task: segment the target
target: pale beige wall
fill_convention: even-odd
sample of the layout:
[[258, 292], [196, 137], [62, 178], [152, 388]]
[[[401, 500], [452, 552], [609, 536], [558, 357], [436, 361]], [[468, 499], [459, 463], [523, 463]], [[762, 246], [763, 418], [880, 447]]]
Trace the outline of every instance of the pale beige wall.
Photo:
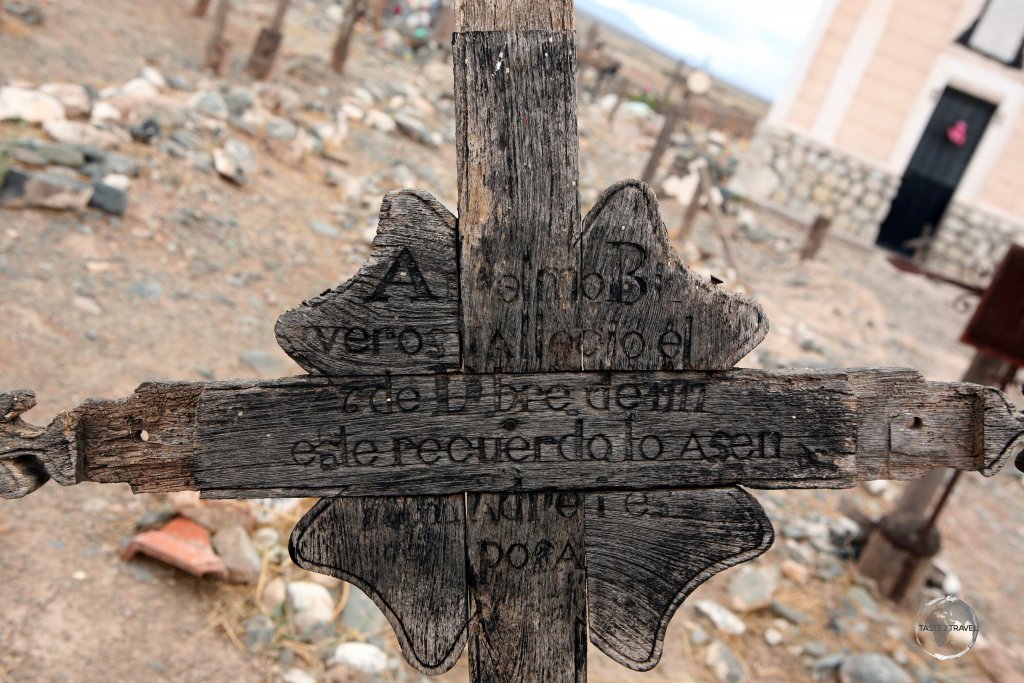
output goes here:
[[831, 21], [828, 26], [802, 84], [786, 118], [788, 124], [806, 131], [810, 130], [825, 99], [826, 94], [841, 60], [844, 51], [869, 0], [839, 0]]
[[964, 0], [893, 0], [889, 20], [836, 136], [835, 145], [883, 165], [887, 163], [903, 131], [904, 125], [913, 108], [937, 58], [951, 46], [965, 27], [960, 24], [961, 10]]

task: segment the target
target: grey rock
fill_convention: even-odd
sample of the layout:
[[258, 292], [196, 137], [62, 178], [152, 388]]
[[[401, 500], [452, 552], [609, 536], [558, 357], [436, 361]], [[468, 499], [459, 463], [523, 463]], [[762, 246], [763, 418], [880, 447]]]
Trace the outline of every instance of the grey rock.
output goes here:
[[705, 657], [705, 663], [719, 683], [742, 683], [748, 680], [745, 670], [732, 650], [722, 641], [716, 640], [708, 647]]
[[311, 674], [301, 669], [293, 668], [285, 671], [281, 679], [281, 683], [317, 683], [317, 679]]
[[399, 131], [408, 137], [422, 144], [432, 148], [439, 148], [443, 142], [443, 138], [440, 133], [431, 130], [421, 121], [407, 114], [397, 114], [393, 117]]
[[143, 121], [131, 127], [129, 130], [132, 139], [143, 144], [150, 144], [153, 139], [161, 134], [161, 127], [158, 121], [152, 118], [148, 118]]
[[158, 508], [154, 510], [150, 510], [143, 514], [137, 521], [135, 527], [136, 531], [141, 532], [160, 529], [173, 519], [176, 515], [175, 511], [168, 507], [166, 508]]
[[252, 107], [256, 101], [257, 97], [254, 91], [250, 88], [242, 86], [235, 86], [230, 89], [224, 97], [226, 103], [231, 115], [239, 117]]
[[101, 166], [103, 175], [117, 174], [135, 178], [141, 173], [141, 164], [133, 157], [123, 154], [115, 152], [111, 152], [106, 154]]
[[839, 678], [841, 683], [913, 683], [911, 677], [904, 671], [889, 657], [880, 653], [866, 653], [853, 655], [845, 658], [839, 668]]
[[772, 602], [773, 595], [778, 583], [779, 574], [777, 568], [767, 565], [745, 565], [732, 575], [729, 586], [729, 591], [732, 608], [743, 612], [748, 612], [769, 607]]
[[193, 87], [190, 80], [180, 75], [171, 74], [169, 75], [165, 75], [165, 79], [170, 88], [181, 91], [191, 91]]
[[233, 581], [241, 583], [254, 583], [258, 580], [261, 570], [261, 559], [246, 530], [240, 526], [232, 526], [217, 531], [212, 538], [213, 548], [223, 561], [229, 572], [229, 578]]
[[[834, 676], [835, 672], [842, 664], [846, 656], [842, 653], [836, 653], [834, 654], [827, 654], [817, 657], [810, 665], [812, 669], [819, 673], [828, 673]], [[804, 649], [805, 653], [810, 654], [805, 647]]]
[[97, 183], [94, 187], [94, 192], [88, 204], [89, 207], [98, 209], [112, 215], [120, 216], [126, 212], [128, 204], [128, 196], [127, 192], [104, 183]]
[[290, 141], [295, 139], [298, 134], [298, 128], [293, 122], [287, 119], [278, 117], [274, 117], [267, 122], [266, 131], [268, 137], [277, 140]]
[[771, 605], [771, 609], [774, 615], [783, 619], [793, 624], [798, 625], [805, 623], [809, 617], [803, 612], [778, 601], [773, 601]]
[[818, 658], [823, 657], [828, 653], [828, 649], [822, 642], [813, 640], [804, 643], [801, 649], [802, 653], [812, 657]]
[[86, 162], [86, 156], [80, 149], [72, 145], [59, 143], [43, 142], [32, 145], [31, 149], [43, 158], [47, 164], [51, 164], [76, 168], [82, 167]]
[[338, 645], [327, 655], [327, 665], [331, 667], [338, 666], [344, 666], [366, 674], [384, 674], [390, 667], [389, 658], [386, 652], [375, 645], [368, 643], [349, 642]]
[[62, 120], [65, 118], [65, 108], [57, 98], [36, 90], [9, 86], [0, 88], [0, 121], [8, 121], [19, 120], [31, 123], [44, 123]]
[[259, 373], [266, 374], [271, 374], [280, 370], [282, 365], [280, 359], [276, 356], [268, 352], [257, 350], [250, 350], [242, 353], [241, 358], [245, 363]]
[[698, 646], [702, 646], [706, 644], [710, 641], [710, 637], [703, 627], [697, 626], [690, 632], [690, 638], [691, 644]]
[[310, 225], [310, 229], [314, 232], [321, 235], [336, 239], [341, 237], [341, 230], [335, 226], [325, 222], [319, 221], [313, 221]]
[[740, 635], [744, 633], [746, 629], [745, 623], [737, 616], [727, 608], [711, 600], [697, 600], [694, 605], [697, 611], [709, 619], [715, 626], [719, 630], [725, 633], [736, 635]]
[[313, 642], [330, 636], [333, 632], [333, 623], [335, 604], [333, 596], [327, 588], [311, 582], [299, 581], [287, 584], [287, 598], [292, 614], [292, 618], [301, 638], [307, 642]]
[[174, 142], [184, 149], [189, 151], [201, 149], [205, 146], [203, 139], [197, 134], [184, 129], [179, 129], [172, 132], [169, 139]]
[[60, 210], [83, 210], [88, 205], [93, 194], [93, 187], [80, 181], [50, 172], [36, 175], [29, 175], [12, 169], [5, 174], [3, 184], [0, 188], [0, 204]]
[[252, 653], [257, 653], [263, 651], [272, 644], [275, 633], [275, 626], [273, 620], [264, 615], [255, 615], [247, 620], [245, 624], [245, 641], [247, 650]]
[[17, 17], [23, 22], [30, 26], [37, 26], [42, 25], [45, 21], [45, 15], [40, 7], [33, 2], [14, 0], [10, 0], [6, 3], [5, 10], [7, 13]]
[[160, 298], [163, 293], [163, 288], [161, 284], [153, 280], [148, 279], [143, 281], [134, 283], [129, 287], [129, 293], [131, 296], [145, 300], [152, 300]]
[[380, 609], [366, 594], [354, 586], [351, 586], [348, 601], [341, 616], [341, 620], [344, 625], [352, 630], [365, 635], [379, 632], [387, 626], [387, 621]]
[[239, 185], [244, 184], [250, 176], [254, 174], [256, 170], [255, 160], [249, 147], [239, 140], [232, 138], [227, 140], [223, 148], [214, 151], [214, 165], [217, 172], [223, 177]]
[[877, 602], [867, 589], [859, 585], [853, 585], [846, 591], [846, 600], [850, 602], [853, 606], [863, 614], [872, 617], [877, 616], [879, 609]]
[[189, 106], [194, 110], [204, 115], [219, 119], [226, 120], [230, 114], [227, 102], [218, 92], [210, 90], [203, 90], [195, 93], [188, 101]]

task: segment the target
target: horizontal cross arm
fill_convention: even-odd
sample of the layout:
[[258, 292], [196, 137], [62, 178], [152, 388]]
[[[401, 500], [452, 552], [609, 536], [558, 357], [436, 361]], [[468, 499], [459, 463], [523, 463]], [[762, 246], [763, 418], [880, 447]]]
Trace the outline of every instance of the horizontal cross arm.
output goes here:
[[25, 424], [19, 415], [35, 402], [28, 392], [2, 395], [11, 405], [0, 424], [0, 490], [6, 498], [23, 496], [51, 477], [64, 485], [81, 481], [128, 482], [138, 493], [197, 489], [209, 497], [439, 495], [466, 491], [579, 490], [643, 490], [657, 487], [702, 488], [739, 484], [757, 488], [842, 488], [870, 479], [914, 479], [939, 466], [993, 474], [1024, 444], [1024, 422], [998, 390], [974, 385], [924, 382], [916, 372], [904, 370], [817, 371], [813, 372], [735, 370], [711, 373], [547, 373], [504, 375], [453, 374], [295, 379], [255, 382], [144, 384], [127, 400], [92, 400], [59, 416], [46, 430]]

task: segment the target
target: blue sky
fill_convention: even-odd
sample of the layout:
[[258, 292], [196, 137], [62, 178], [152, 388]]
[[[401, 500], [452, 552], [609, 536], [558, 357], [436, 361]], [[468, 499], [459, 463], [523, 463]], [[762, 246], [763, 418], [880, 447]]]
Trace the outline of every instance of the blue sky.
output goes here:
[[804, 42], [814, 24], [823, 0], [576, 0], [580, 9], [647, 41], [694, 66], [704, 66], [716, 76], [770, 100], [780, 94]]

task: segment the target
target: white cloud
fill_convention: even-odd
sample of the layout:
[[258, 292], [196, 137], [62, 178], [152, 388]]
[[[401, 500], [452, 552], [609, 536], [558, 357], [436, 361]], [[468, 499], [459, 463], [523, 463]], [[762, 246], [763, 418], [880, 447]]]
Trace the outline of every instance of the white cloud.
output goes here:
[[656, 44], [696, 65], [707, 63], [712, 73], [769, 98], [773, 97], [783, 88], [794, 61], [815, 20], [821, 0], [716, 0], [713, 4], [702, 0], [677, 0], [657, 6], [659, 0], [589, 0], [589, 4], [595, 4], [627, 17]]

